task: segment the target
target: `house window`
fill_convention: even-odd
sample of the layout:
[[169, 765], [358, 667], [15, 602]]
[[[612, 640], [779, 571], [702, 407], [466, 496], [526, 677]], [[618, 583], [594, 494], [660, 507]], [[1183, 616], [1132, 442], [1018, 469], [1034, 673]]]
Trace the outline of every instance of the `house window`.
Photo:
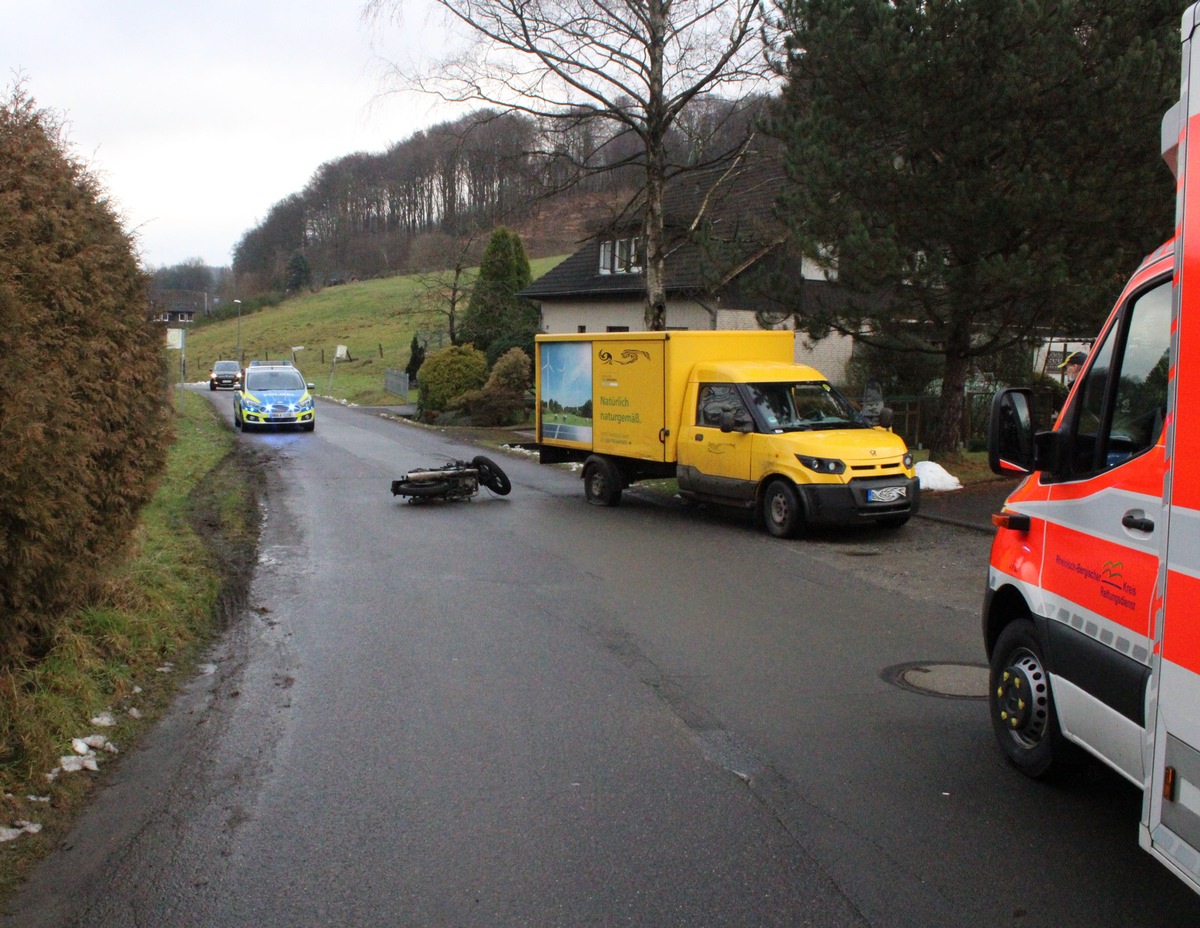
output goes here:
[[631, 274], [640, 273], [642, 269], [640, 239], [635, 236], [625, 238], [600, 241], [599, 264], [599, 273], [603, 275], [612, 274]]
[[639, 273], [641, 268], [639, 241], [635, 238], [619, 239], [616, 244], [616, 273]]
[[577, 325], [577, 333], [586, 333], [587, 329], [586, 325]]
[[606, 327], [606, 332], [629, 332], [629, 326], [610, 326], [612, 325]]

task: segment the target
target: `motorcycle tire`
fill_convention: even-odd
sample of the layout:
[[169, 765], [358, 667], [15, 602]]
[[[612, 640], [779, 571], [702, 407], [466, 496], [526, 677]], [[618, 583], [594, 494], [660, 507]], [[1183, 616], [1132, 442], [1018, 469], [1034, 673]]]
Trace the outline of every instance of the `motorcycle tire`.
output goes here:
[[478, 470], [480, 483], [500, 496], [507, 496], [512, 489], [510, 480], [500, 467], [492, 460], [484, 456], [476, 456], [471, 463]]
[[395, 481], [392, 490], [393, 494], [415, 498], [429, 498], [442, 497], [448, 495], [451, 489], [451, 484], [447, 481], [422, 482], [404, 481]]

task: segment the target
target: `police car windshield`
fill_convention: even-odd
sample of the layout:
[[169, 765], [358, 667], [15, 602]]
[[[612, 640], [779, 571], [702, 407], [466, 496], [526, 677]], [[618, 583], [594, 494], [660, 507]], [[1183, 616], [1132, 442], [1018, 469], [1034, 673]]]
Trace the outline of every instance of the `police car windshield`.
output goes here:
[[778, 432], [808, 430], [824, 430], [868, 427], [846, 400], [826, 381], [750, 384], [749, 389], [757, 410], [769, 429]]
[[289, 370], [258, 370], [250, 369], [247, 374], [247, 390], [251, 392], [264, 391], [304, 390], [306, 386], [299, 372], [293, 369]]

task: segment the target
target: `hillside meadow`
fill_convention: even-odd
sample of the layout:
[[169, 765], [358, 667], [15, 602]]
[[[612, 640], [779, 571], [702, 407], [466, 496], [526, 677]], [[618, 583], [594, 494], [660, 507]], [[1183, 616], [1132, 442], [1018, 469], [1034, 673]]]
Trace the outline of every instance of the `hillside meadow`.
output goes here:
[[[403, 371], [408, 365], [413, 334], [418, 333], [429, 352], [449, 345], [445, 295], [430, 287], [428, 274], [353, 282], [291, 297], [280, 304], [240, 316], [240, 334], [244, 363], [257, 359], [292, 359], [320, 396], [363, 405], [395, 405], [406, 400], [384, 391], [384, 371], [389, 368]], [[186, 372], [181, 371], [179, 351], [170, 351], [172, 377], [190, 382], [206, 381], [211, 364], [218, 359], [237, 359], [239, 321], [235, 318], [193, 325], [185, 334]], [[563, 256], [531, 260], [531, 269], [535, 279], [563, 260]], [[351, 360], [334, 362], [337, 346], [346, 345]]]

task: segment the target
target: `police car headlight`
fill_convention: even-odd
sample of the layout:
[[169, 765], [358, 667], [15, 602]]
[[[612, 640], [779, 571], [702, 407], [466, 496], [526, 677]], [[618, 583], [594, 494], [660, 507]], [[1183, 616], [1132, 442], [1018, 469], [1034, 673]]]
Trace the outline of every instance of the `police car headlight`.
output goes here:
[[312, 410], [314, 407], [314, 402], [311, 396], [306, 395], [298, 404], [296, 408], [296, 412], [304, 412]]
[[805, 467], [818, 473], [835, 475], [844, 473], [846, 469], [845, 463], [840, 460], [806, 456], [796, 454], [797, 460]]
[[257, 401], [243, 396], [242, 405], [244, 410], [250, 412], [258, 413], [263, 411], [263, 405]]

